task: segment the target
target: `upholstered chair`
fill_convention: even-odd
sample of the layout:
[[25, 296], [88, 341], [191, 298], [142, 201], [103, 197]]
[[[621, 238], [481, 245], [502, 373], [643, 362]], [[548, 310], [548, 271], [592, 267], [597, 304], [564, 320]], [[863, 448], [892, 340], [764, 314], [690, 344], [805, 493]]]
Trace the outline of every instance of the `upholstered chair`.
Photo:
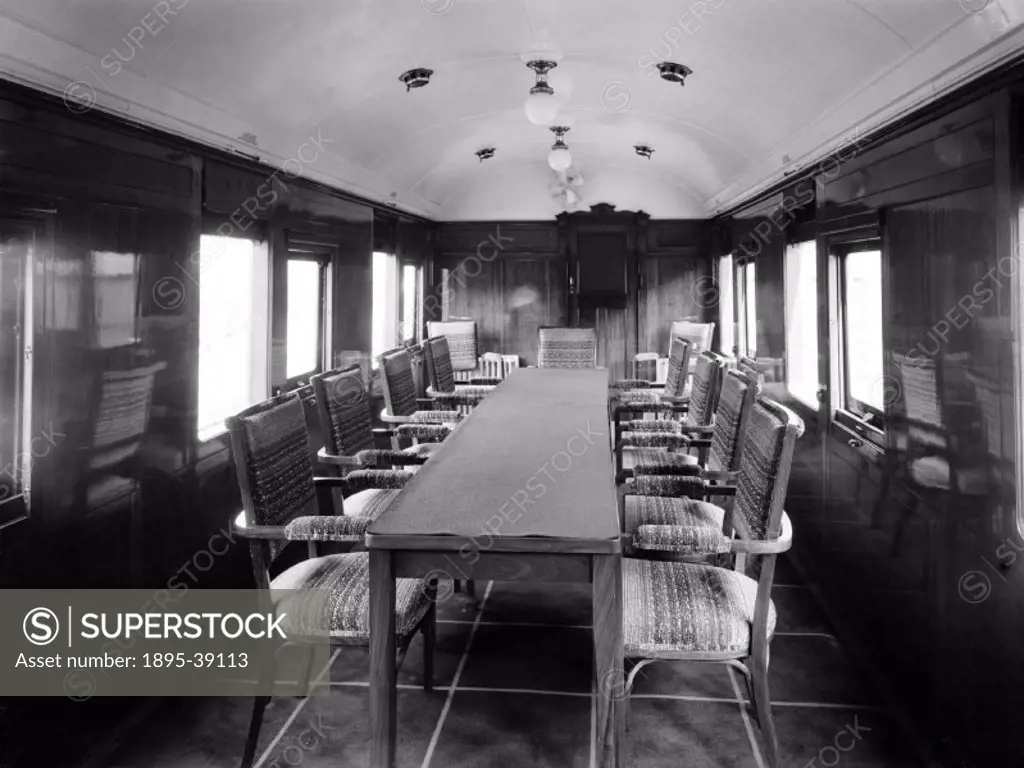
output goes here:
[[685, 372], [689, 369], [690, 344], [680, 337], [674, 337], [671, 343], [666, 381], [660, 388], [647, 382], [633, 379], [620, 380], [613, 383], [610, 396], [610, 403], [613, 409], [613, 419], [616, 425], [615, 434], [618, 435], [620, 422], [623, 417], [641, 417], [647, 414], [669, 416], [673, 414], [684, 413], [688, 407], [688, 377]]
[[538, 332], [538, 368], [561, 368], [565, 369], [596, 368], [597, 346], [596, 330], [589, 328], [541, 327]]
[[[624, 649], [628, 671], [624, 687], [627, 698], [640, 671], [653, 662], [680, 661], [728, 664], [743, 675], [772, 768], [781, 766], [768, 686], [769, 646], [777, 625], [777, 611], [770, 597], [777, 555], [792, 547], [792, 524], [783, 509], [796, 437], [803, 432], [802, 422], [795, 414], [770, 400], [760, 399], [753, 407], [736, 486], [708, 486], [708, 491], [734, 500], [730, 511], [691, 498], [683, 515], [669, 510], [655, 522], [639, 526], [633, 536], [638, 549], [676, 552], [685, 547], [697, 554], [733, 553], [733, 567], [725, 568], [707, 564], [648, 559], [624, 558], [623, 565]], [[746, 574], [752, 557], [759, 560], [755, 578]], [[701, 478], [688, 478], [700, 484]]]
[[[358, 470], [344, 477], [314, 478], [302, 403], [294, 393], [260, 403], [227, 420], [243, 509], [234, 522], [233, 531], [240, 537], [248, 539], [257, 588], [263, 591], [271, 604], [276, 590], [315, 590], [328, 593], [329, 610], [320, 617], [322, 625], [309, 628], [305, 635], [289, 632], [289, 641], [328, 635], [333, 645], [369, 645], [369, 552], [362, 551], [316, 557], [316, 542], [327, 541], [351, 545], [362, 541], [371, 518], [335, 514], [319, 507], [318, 487], [350, 488], [374, 470]], [[398, 579], [396, 597], [396, 635], [403, 657], [417, 630], [424, 634], [424, 689], [432, 690], [436, 583], [427, 579]], [[271, 697], [259, 694], [255, 701], [241, 768], [249, 768], [253, 763], [264, 711]], [[307, 541], [310, 557], [284, 569], [271, 579], [271, 568], [288, 542]]]
[[[690, 447], [697, 447], [706, 454], [707, 442], [692, 446], [694, 439], [710, 438], [724, 367], [723, 359], [711, 352], [703, 352], [698, 357], [691, 392], [682, 420], [634, 420], [615, 425], [622, 430], [615, 443], [617, 480], [622, 478], [624, 448], [636, 449], [636, 459], [648, 466], [656, 463], [665, 469], [662, 473], [672, 474], [672, 467], [692, 466], [694, 460], [686, 455]], [[703, 463], [703, 456], [698, 460]]]
[[[416, 395], [409, 352], [403, 347], [398, 347], [381, 354], [378, 358], [380, 373], [380, 382], [386, 405], [380, 418], [384, 423], [407, 425], [403, 435], [423, 441], [439, 442], [445, 438], [462, 416], [455, 410], [420, 410]], [[396, 433], [393, 441], [396, 449], [400, 435]]]
[[426, 393], [439, 409], [463, 412], [477, 405], [494, 389], [494, 385], [480, 385], [476, 384], [460, 385], [455, 383], [449, 340], [444, 336], [433, 336], [422, 342], [429, 384]]

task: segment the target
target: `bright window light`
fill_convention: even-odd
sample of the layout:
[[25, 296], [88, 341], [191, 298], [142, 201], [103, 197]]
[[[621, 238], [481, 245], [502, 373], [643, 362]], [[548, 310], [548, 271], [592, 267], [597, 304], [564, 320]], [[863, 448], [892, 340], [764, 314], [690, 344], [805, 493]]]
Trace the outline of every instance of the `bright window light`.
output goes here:
[[322, 266], [316, 261], [305, 259], [289, 259], [288, 264], [287, 354], [286, 377], [291, 379], [301, 375], [317, 372], [320, 366], [320, 349], [322, 324], [321, 303], [321, 276]]
[[817, 408], [818, 376], [818, 311], [817, 288], [817, 255], [816, 242], [812, 240], [788, 246], [785, 255], [785, 315], [787, 388], [794, 398], [812, 408]]
[[200, 243], [199, 287], [199, 346], [198, 435], [200, 440], [209, 439], [224, 431], [225, 419], [268, 397], [269, 295], [267, 250], [264, 245], [250, 240], [202, 235]]
[[398, 328], [398, 266], [397, 259], [394, 255], [376, 251], [373, 255], [373, 292], [371, 356], [373, 369], [377, 367], [377, 357], [384, 352], [396, 346], [400, 342], [396, 340]]
[[847, 408], [854, 409], [856, 400], [880, 411], [884, 410], [883, 363], [882, 267], [880, 250], [850, 252], [843, 259], [843, 269], [845, 312], [845, 354]]
[[719, 258], [719, 268], [718, 279], [719, 283], [720, 339], [720, 353], [727, 356], [733, 355], [735, 322], [734, 309], [733, 280], [733, 260], [731, 254]]

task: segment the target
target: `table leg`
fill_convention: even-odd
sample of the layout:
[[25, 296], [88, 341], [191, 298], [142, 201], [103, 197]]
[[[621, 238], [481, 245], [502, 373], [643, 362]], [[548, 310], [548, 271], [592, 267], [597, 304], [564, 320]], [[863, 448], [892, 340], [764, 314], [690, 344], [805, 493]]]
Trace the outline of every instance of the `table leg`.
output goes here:
[[625, 679], [623, 667], [622, 562], [620, 554], [610, 555], [594, 555], [592, 568], [594, 657], [597, 686], [595, 745], [596, 764], [598, 768], [619, 768], [622, 764], [625, 723]]
[[396, 745], [396, 684], [395, 593], [396, 585], [392, 552], [383, 550], [370, 550], [370, 680], [371, 768], [394, 768]]

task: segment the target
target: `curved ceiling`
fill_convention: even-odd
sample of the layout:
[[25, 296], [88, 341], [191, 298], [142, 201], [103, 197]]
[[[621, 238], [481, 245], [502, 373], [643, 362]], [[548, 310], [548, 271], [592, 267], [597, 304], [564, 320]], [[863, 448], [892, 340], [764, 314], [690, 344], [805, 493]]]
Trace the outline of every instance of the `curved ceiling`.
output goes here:
[[[64, 94], [72, 112], [92, 106], [212, 144], [258, 155], [272, 166], [299, 162], [304, 176], [378, 200], [394, 199], [401, 208], [440, 220], [547, 218], [560, 211], [545, 158], [553, 135], [527, 121], [522, 107], [534, 77], [521, 58], [532, 51], [557, 50], [562, 59], [550, 78], [573, 125], [566, 139], [584, 183], [573, 188], [585, 204], [608, 202], [663, 218], [708, 216], [743, 199], [861, 133], [883, 124], [1017, 54], [1024, 41], [1024, 0], [695, 0], [689, 7], [674, 0], [333, 0], [35, 0], [0, 0], [0, 70], [6, 77]], [[683, 88], [659, 79], [655, 64], [663, 59], [683, 63], [694, 70]], [[434, 69], [430, 85], [407, 92], [396, 77], [414, 66]], [[484, 145], [497, 148], [494, 158], [481, 163], [473, 153]], [[639, 141], [655, 148], [652, 159], [640, 158], [632, 148]]]

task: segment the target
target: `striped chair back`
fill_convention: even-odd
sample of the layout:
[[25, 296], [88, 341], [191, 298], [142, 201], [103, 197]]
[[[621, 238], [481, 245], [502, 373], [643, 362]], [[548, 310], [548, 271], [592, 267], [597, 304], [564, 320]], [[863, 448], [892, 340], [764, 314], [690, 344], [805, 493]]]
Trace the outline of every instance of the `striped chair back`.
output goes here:
[[474, 370], [478, 364], [477, 326], [474, 320], [466, 318], [459, 318], [446, 321], [427, 321], [427, 337], [446, 337], [449, 350], [451, 370], [456, 371], [467, 371]]
[[380, 381], [387, 411], [394, 416], [409, 416], [417, 411], [416, 385], [413, 376], [412, 365], [409, 351], [404, 347], [397, 347], [381, 354], [378, 359], [381, 374]]
[[747, 423], [756, 396], [756, 384], [745, 374], [736, 370], [725, 370], [717, 407], [714, 416], [714, 428], [709, 459], [709, 469], [731, 472], [738, 470]]
[[313, 376], [311, 380], [324, 443], [328, 453], [338, 456], [355, 456], [358, 452], [375, 448], [373, 436], [369, 402], [363, 380], [363, 368], [356, 365], [341, 369], [330, 370]]
[[163, 362], [152, 365], [125, 370], [104, 371], [101, 376], [90, 423], [92, 430], [85, 447], [90, 453], [87, 466], [91, 471], [113, 466], [136, 454], [147, 431], [156, 374], [167, 366]]
[[754, 381], [759, 391], [762, 389], [765, 382], [765, 376], [759, 365], [755, 359], [742, 355], [737, 358], [737, 369], [746, 374]]
[[673, 336], [671, 341], [667, 375], [664, 388], [665, 395], [672, 397], [683, 397], [688, 376], [691, 347], [690, 343], [681, 337]]
[[804, 423], [795, 413], [768, 398], [760, 397], [754, 403], [747, 425], [740, 462], [736, 496], [732, 518], [738, 534], [743, 538], [765, 540], [779, 536], [795, 441], [804, 432]]
[[429, 384], [432, 389], [439, 392], [455, 392], [455, 385], [452, 357], [450, 351], [450, 344], [447, 336], [433, 336], [423, 341], [423, 349]]
[[[247, 525], [264, 526], [283, 526], [298, 516], [317, 514], [318, 510], [303, 406], [296, 392], [264, 401], [226, 420], [231, 440], [232, 451]], [[283, 542], [270, 542], [270, 559], [274, 558], [283, 548]]]
[[589, 328], [541, 327], [538, 332], [539, 345], [538, 350], [538, 367], [545, 368], [580, 369], [596, 367], [597, 347], [596, 330]]
[[722, 372], [724, 368], [724, 363], [718, 356], [708, 352], [704, 352], [697, 356], [696, 367], [691, 388], [689, 403], [685, 421], [688, 426], [709, 426], [712, 422], [717, 404]]

